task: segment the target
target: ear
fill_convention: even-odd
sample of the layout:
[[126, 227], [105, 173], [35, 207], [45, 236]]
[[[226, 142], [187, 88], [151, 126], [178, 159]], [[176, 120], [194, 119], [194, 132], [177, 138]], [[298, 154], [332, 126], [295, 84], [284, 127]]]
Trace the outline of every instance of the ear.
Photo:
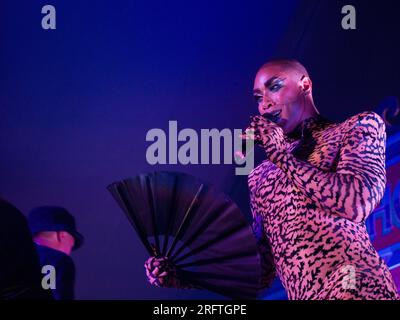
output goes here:
[[63, 239], [67, 238], [67, 234], [69, 234], [65, 231], [60, 231], [56, 234], [58, 234], [59, 240], [65, 240]]
[[60, 242], [62, 241], [63, 236], [62, 232], [64, 231], [56, 231], [56, 233], [57, 241]]
[[306, 95], [311, 94], [312, 88], [312, 82], [310, 78], [304, 75], [303, 75], [300, 81], [300, 87], [302, 92]]

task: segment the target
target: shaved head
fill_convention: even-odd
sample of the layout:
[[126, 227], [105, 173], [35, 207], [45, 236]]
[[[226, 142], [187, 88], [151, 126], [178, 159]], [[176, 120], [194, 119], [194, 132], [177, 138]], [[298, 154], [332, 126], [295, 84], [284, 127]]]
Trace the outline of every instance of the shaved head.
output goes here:
[[267, 68], [272, 66], [279, 67], [282, 71], [286, 71], [290, 70], [300, 75], [300, 77], [304, 75], [304, 76], [309, 77], [309, 75], [306, 69], [301, 63], [296, 60], [292, 59], [273, 59], [264, 64], [260, 69]]

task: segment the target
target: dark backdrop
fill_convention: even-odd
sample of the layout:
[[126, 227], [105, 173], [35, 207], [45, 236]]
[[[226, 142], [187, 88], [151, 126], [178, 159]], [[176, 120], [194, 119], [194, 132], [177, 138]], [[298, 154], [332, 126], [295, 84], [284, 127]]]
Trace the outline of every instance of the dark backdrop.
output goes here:
[[[110, 182], [142, 172], [173, 169], [191, 173], [219, 186], [237, 200], [244, 212], [248, 215], [248, 196], [244, 177], [234, 177], [234, 166], [224, 165], [161, 166], [153, 167], [147, 164], [145, 134], [152, 128], [168, 128], [168, 120], [178, 120], [178, 128], [243, 128], [247, 123], [248, 116], [258, 112], [251, 96], [253, 78], [258, 67], [270, 57], [298, 58], [308, 68], [314, 83], [315, 101], [322, 114], [338, 122], [353, 114], [373, 108], [387, 96], [400, 96], [398, 60], [400, 56], [398, 10], [395, 1], [351, 1], [357, 11], [357, 30], [344, 31], [341, 27], [341, 8], [347, 1], [286, 0], [282, 1], [89, 1], [39, 1], [1, 0], [0, 8], [0, 194], [26, 213], [34, 206], [48, 204], [64, 205], [76, 216], [79, 228], [86, 237], [85, 247], [73, 254], [77, 267], [77, 299], [128, 299], [217, 297], [206, 292], [166, 290], [150, 287], [145, 280], [143, 263], [147, 256], [128, 222], [105, 189]], [[41, 7], [46, 4], [55, 5], [57, 12], [57, 29], [49, 32], [41, 29]]]

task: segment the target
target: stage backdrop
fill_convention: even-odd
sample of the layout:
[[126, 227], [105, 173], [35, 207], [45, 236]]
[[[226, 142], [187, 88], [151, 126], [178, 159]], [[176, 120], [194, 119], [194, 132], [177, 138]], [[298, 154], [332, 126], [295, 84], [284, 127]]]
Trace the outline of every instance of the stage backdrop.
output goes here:
[[[153, 128], [167, 129], [169, 120], [177, 120], [179, 128], [205, 129], [242, 128], [248, 125], [249, 116], [257, 113], [257, 107], [252, 97], [253, 78], [259, 66], [272, 57], [298, 58], [307, 68], [313, 81], [316, 105], [322, 114], [335, 121], [341, 121], [356, 113], [373, 109], [387, 96], [400, 97], [399, 75], [400, 55], [398, 1], [376, 1], [352, 0], [357, 12], [357, 30], [345, 30], [341, 28], [342, 8], [348, 1], [303, 0], [259, 1], [156, 1], [0, 0], [0, 195], [14, 204], [25, 213], [35, 206], [51, 204], [65, 206], [76, 216], [78, 227], [86, 238], [85, 245], [72, 255], [77, 267], [76, 298], [81, 299], [134, 299], [217, 298], [211, 293], [193, 290], [180, 291], [150, 287], [145, 278], [143, 264], [148, 256], [127, 220], [107, 191], [106, 186], [115, 180], [154, 170], [175, 170], [190, 173], [218, 186], [234, 198], [248, 217], [250, 212], [246, 177], [234, 177], [234, 167], [227, 165], [191, 165], [151, 166], [146, 160], [146, 133]], [[373, 228], [376, 244], [383, 250], [395, 244], [396, 221], [386, 218], [382, 227], [382, 210]], [[57, 10], [57, 29], [44, 31], [41, 27], [41, 7], [51, 3]], [[398, 194], [398, 184], [393, 180], [389, 193]], [[387, 199], [394, 209], [399, 201], [392, 197]]]

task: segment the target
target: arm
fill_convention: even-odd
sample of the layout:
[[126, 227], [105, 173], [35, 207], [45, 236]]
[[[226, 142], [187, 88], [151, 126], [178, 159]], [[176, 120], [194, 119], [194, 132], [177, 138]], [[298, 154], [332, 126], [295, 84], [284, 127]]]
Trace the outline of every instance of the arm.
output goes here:
[[291, 154], [283, 153], [274, 160], [275, 164], [282, 169], [300, 190], [321, 208], [357, 223], [362, 223], [376, 207], [379, 203], [383, 196], [386, 182], [385, 159], [385, 144], [386, 138], [385, 125], [382, 119], [374, 112], [366, 112], [359, 115], [354, 123], [344, 137], [336, 172], [324, 172], [308, 163], [298, 160]]

